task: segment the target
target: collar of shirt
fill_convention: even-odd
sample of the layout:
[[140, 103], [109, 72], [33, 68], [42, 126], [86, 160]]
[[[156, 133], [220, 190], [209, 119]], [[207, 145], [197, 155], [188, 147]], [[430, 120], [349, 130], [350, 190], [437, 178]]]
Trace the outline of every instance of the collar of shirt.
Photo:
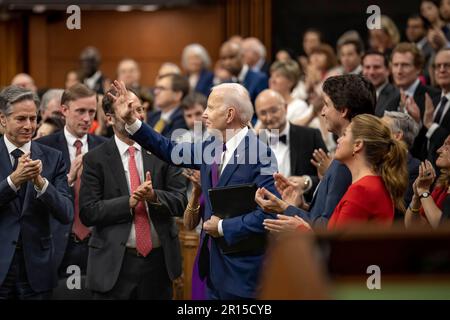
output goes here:
[[175, 107], [177, 108], [174, 108], [166, 112], [161, 111], [161, 119], [162, 119], [167, 123], [171, 122], [170, 121], [170, 119], [173, 114], [176, 110], [178, 110], [179, 107]]
[[31, 140], [20, 147], [19, 148], [15, 146], [12, 142], [9, 141], [6, 135], [4, 135], [4, 141], [8, 151], [9, 156], [10, 154], [11, 159], [13, 159], [11, 152], [15, 150], [15, 149], [19, 149], [23, 152], [25, 153], [30, 152], [31, 148]]
[[362, 65], [358, 65], [355, 69], [350, 72], [349, 74], [357, 74], [355, 75], [360, 74], [362, 73]]
[[385, 82], [376, 89], [376, 97], [378, 98], [382, 90], [386, 87], [389, 82], [387, 81]]
[[92, 89], [97, 81], [99, 80], [102, 75], [101, 71], [99, 70], [98, 70], [90, 77], [85, 79], [84, 82], [88, 87]]
[[80, 140], [84, 146], [82, 147], [87, 146], [87, 137], [88, 135], [86, 134], [81, 138], [76, 137], [68, 131], [67, 127], [65, 125], [64, 130], [64, 134], [67, 142], [69, 146], [73, 147], [76, 140]]
[[410, 97], [413, 97], [416, 90], [420, 83], [420, 80], [417, 78], [413, 84], [406, 90], [405, 89], [405, 94]]
[[284, 129], [282, 129], [284, 130], [278, 133], [280, 134], [274, 134], [270, 131], [268, 131], [268, 134], [271, 142], [274, 139], [276, 139], [283, 135], [287, 136], [286, 137], [286, 143], [288, 146], [289, 142], [289, 135], [290, 125], [289, 121], [287, 121]]
[[[119, 151], [119, 155], [120, 154], [122, 158], [124, 155], [128, 155], [128, 150], [130, 146], [118, 138], [117, 135], [114, 135], [115, 142]], [[141, 147], [139, 144], [135, 143], [133, 145], [137, 151], [141, 152]]]
[[248, 127], [244, 127], [238, 132], [230, 139], [226, 142], [226, 149], [225, 154], [233, 154], [234, 152], [248, 132]]
[[425, 45], [427, 42], [427, 37], [424, 37], [416, 43], [417, 48], [420, 50], [422, 50]]
[[264, 58], [260, 58], [257, 62], [251, 69], [253, 71], [257, 72], [261, 72], [262, 67], [264, 66], [265, 60]]
[[246, 76], [249, 70], [249, 66], [245, 64], [244, 64], [242, 68], [240, 74], [239, 72], [238, 79], [237, 77], [239, 83], [243, 84]]

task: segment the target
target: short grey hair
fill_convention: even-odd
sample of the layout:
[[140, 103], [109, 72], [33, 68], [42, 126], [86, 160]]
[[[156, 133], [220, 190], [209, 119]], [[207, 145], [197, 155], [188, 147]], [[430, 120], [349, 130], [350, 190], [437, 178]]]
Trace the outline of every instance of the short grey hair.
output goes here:
[[222, 90], [226, 91], [226, 94], [223, 95], [223, 102], [226, 108], [232, 106], [236, 108], [238, 116], [242, 124], [246, 125], [252, 118], [254, 113], [254, 109], [251, 101], [250, 96], [246, 88], [239, 84], [235, 83], [225, 83], [213, 87], [211, 92]]
[[64, 90], [62, 89], [49, 89], [42, 97], [42, 98], [39, 109], [40, 109], [41, 115], [46, 110], [48, 105], [52, 100], [57, 99], [59, 104], [61, 104], [61, 98], [63, 94]]
[[392, 111], [385, 111], [384, 114], [385, 117], [388, 117], [393, 120], [390, 128], [393, 133], [402, 132], [403, 134], [403, 141], [407, 144], [408, 148], [411, 148], [417, 135], [418, 135], [420, 129], [419, 126], [413, 118], [408, 114], [402, 112]]
[[20, 87], [11, 85], [3, 89], [0, 93], [0, 112], [7, 116], [11, 114], [13, 105], [16, 103], [28, 100], [34, 101], [37, 110], [40, 103], [39, 98], [35, 93], [27, 89]]
[[247, 46], [248, 45], [252, 50], [258, 54], [260, 58], [265, 58], [266, 56], [266, 49], [264, 45], [258, 38], [254, 37], [248, 37], [243, 40], [243, 46]]
[[201, 45], [197, 43], [194, 43], [187, 46], [183, 49], [182, 56], [182, 65], [186, 70], [187, 64], [187, 58], [189, 54], [193, 54], [199, 56], [203, 64], [203, 67], [208, 68], [211, 66], [211, 59], [206, 49]]

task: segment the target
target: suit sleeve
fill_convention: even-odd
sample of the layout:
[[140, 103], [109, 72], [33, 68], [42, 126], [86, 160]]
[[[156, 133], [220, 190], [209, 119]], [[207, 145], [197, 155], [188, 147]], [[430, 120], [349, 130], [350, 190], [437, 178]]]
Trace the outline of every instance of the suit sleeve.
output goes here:
[[173, 165], [191, 168], [199, 170], [203, 159], [202, 156], [202, 143], [176, 143], [165, 137], [159, 134], [149, 126], [143, 122], [140, 128], [131, 138], [143, 147], [156, 155], [157, 157], [166, 162]]
[[168, 166], [166, 176], [165, 190], [161, 190], [155, 189], [155, 192], [160, 203], [161, 204], [156, 205], [148, 202], [149, 209], [154, 211], [160, 213], [171, 216], [182, 216], [184, 212], [187, 202], [186, 194], [187, 182], [185, 178], [181, 175], [181, 169], [173, 166]]
[[5, 206], [9, 204], [10, 202], [14, 200], [17, 195], [17, 194], [10, 186], [7, 180], [7, 178], [4, 179], [4, 180], [0, 182], [0, 208]]
[[104, 181], [102, 177], [102, 170], [99, 164], [95, 162], [91, 154], [87, 154], [83, 159], [83, 172], [81, 177], [80, 198], [80, 220], [87, 226], [105, 226], [129, 222], [132, 220], [132, 215], [130, 210], [129, 201], [130, 195], [125, 195], [120, 197], [104, 200], [103, 201], [104, 196], [103, 192], [104, 188]]
[[348, 188], [351, 184], [351, 174], [346, 166], [342, 164], [340, 164], [330, 178], [328, 188], [328, 192], [326, 196], [325, 203], [325, 208], [321, 215], [315, 218], [312, 222], [314, 226], [321, 227], [326, 227], [331, 216], [334, 210], [346, 192]]
[[[263, 224], [264, 219], [272, 219], [276, 218], [276, 214], [271, 214], [264, 212], [259, 206], [257, 209], [247, 214], [228, 219], [224, 219], [222, 223], [224, 238], [228, 245], [233, 245], [240, 241], [245, 239], [249, 236], [256, 233], [266, 233]], [[274, 184], [273, 173], [277, 172], [277, 163], [274, 155], [270, 154], [270, 163], [255, 166], [254, 171], [252, 173], [255, 178], [254, 181], [259, 188], [263, 187], [278, 197], [280, 197], [279, 193], [277, 192]]]
[[[316, 149], [321, 148], [326, 153], [328, 153], [328, 150], [324, 142], [320, 131], [318, 130], [314, 130], [314, 146], [316, 146]], [[313, 175], [309, 177], [311, 177], [312, 183], [311, 189], [308, 191], [313, 193], [317, 186], [320, 181], [319, 177], [317, 175]], [[312, 154], [311, 157], [312, 159]]]
[[40, 201], [46, 205], [51, 215], [62, 224], [70, 224], [73, 220], [74, 212], [72, 199], [70, 189], [68, 185], [65, 165], [61, 154], [59, 154], [57, 161], [55, 176], [52, 182], [49, 181], [47, 189], [42, 195], [37, 198], [37, 201]]

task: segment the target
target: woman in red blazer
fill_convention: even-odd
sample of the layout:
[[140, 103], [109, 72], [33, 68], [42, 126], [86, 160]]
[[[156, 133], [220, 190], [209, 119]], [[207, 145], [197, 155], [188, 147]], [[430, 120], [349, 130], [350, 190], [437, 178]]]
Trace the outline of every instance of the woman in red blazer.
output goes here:
[[[395, 208], [405, 212], [403, 197], [408, 181], [406, 148], [404, 144], [392, 138], [390, 129], [383, 124], [380, 119], [374, 116], [365, 114], [354, 117], [352, 121], [338, 141], [335, 157], [348, 167], [352, 175], [352, 184], [336, 207], [328, 224], [328, 229], [333, 229], [354, 224], [373, 222], [388, 226], [392, 224]], [[264, 224], [269, 231], [281, 231], [296, 228], [311, 228], [308, 224], [299, 217], [292, 217], [279, 214], [277, 219], [265, 219]], [[268, 194], [266, 190], [260, 189], [257, 193], [256, 199], [259, 204], [266, 206], [268, 210], [267, 201], [271, 201], [269, 212], [284, 212], [287, 202]], [[279, 190], [281, 194], [286, 194], [285, 190]]]

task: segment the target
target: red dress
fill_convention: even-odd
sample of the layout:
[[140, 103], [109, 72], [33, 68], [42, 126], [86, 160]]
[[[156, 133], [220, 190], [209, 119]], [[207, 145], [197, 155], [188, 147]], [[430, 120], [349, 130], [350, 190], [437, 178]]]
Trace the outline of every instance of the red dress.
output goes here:
[[394, 205], [382, 179], [380, 176], [365, 176], [350, 186], [336, 207], [328, 223], [328, 230], [330, 230], [349, 225], [368, 222], [373, 222], [389, 226], [392, 224], [394, 216]]

